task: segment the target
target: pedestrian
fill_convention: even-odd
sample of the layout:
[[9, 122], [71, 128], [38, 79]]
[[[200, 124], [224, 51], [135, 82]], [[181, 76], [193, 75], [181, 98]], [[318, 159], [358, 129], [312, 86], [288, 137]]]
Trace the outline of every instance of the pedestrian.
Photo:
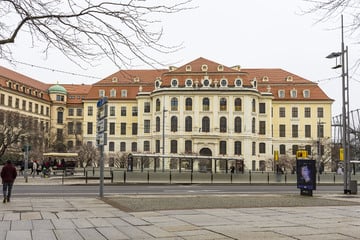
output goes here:
[[7, 160], [6, 164], [3, 167], [1, 171], [1, 176], [3, 187], [3, 197], [4, 195], [3, 203], [10, 202], [11, 193], [13, 185], [14, 182], [17, 176], [17, 171], [13, 164], [12, 164], [10, 160]]
[[235, 172], [235, 168], [236, 167], [232, 166], [230, 168], [231, 173], [233, 174]]
[[33, 177], [35, 177], [35, 173], [37, 169], [37, 161], [33, 161], [32, 169], [31, 173]]

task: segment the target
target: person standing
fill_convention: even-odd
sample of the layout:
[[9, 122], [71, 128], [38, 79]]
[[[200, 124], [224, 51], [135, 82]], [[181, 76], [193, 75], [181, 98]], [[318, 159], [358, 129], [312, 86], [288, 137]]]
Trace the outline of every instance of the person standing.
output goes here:
[[14, 182], [17, 176], [17, 171], [13, 164], [12, 164], [10, 160], [7, 160], [6, 164], [3, 167], [1, 171], [1, 176], [3, 187], [3, 197], [4, 195], [3, 203], [10, 202], [11, 193], [13, 185]]

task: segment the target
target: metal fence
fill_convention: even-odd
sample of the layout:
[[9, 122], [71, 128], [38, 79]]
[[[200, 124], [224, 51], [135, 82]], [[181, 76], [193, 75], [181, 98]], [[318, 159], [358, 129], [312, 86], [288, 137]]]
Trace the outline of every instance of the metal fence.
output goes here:
[[[177, 184], [194, 184], [201, 183], [216, 184], [216, 183], [229, 184], [296, 184], [297, 180], [296, 174], [287, 173], [279, 174], [272, 172], [267, 172], [249, 171], [242, 173], [221, 173], [181, 171], [183, 172], [173, 171], [158, 172], [150, 171], [126, 171], [125, 169], [111, 168], [104, 168], [104, 178], [107, 182], [116, 183], [143, 183], [154, 184], [158, 183]], [[100, 175], [99, 168], [85, 168], [81, 169], [76, 169], [76, 176], [64, 176], [67, 177], [77, 177], [83, 179], [86, 184], [90, 180], [99, 179]], [[339, 184], [343, 183], [343, 175], [340, 175], [333, 172], [326, 172], [317, 175], [317, 184]], [[351, 176], [352, 180], [356, 180], [360, 183], [360, 173]]]

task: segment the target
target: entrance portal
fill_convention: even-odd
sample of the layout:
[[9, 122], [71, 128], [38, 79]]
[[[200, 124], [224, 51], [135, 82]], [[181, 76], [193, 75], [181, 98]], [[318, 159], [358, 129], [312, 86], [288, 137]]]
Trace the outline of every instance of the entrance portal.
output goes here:
[[[207, 159], [206, 158], [202, 159], [199, 159], [198, 162], [198, 168], [200, 172], [211, 172], [212, 170], [212, 160], [211, 158]], [[199, 153], [201, 157], [202, 156], [207, 156], [211, 157], [212, 155], [212, 151], [208, 148], [202, 148]]]

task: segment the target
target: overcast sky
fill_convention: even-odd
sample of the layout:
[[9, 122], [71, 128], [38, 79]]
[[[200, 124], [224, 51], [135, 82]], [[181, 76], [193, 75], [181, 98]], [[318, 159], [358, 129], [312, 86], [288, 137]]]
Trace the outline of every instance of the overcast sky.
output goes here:
[[[183, 48], [175, 53], [159, 55], [159, 60], [164, 63], [180, 66], [199, 57], [203, 57], [228, 66], [240, 65], [244, 68], [281, 68], [315, 82], [335, 101], [333, 105], [333, 115], [341, 114], [342, 101], [341, 80], [341, 71], [331, 69], [335, 64], [335, 60], [330, 60], [325, 58], [329, 53], [341, 51], [341, 42], [340, 17], [325, 23], [316, 23], [316, 15], [303, 15], [301, 10], [308, 5], [301, 0], [231, 0], [217, 1], [201, 0], [192, 0], [198, 8], [168, 16], [163, 22], [164, 32], [163, 43], [168, 45], [183, 44]], [[38, 48], [32, 48], [18, 40], [12, 47], [17, 61], [42, 66], [53, 70], [45, 70], [21, 64], [14, 66], [5, 61], [0, 59], [0, 64], [4, 66], [46, 83], [60, 83], [92, 84], [117, 71], [117, 67], [106, 61], [93, 68], [84, 70], [69, 61], [64, 57], [54, 52], [50, 54], [46, 60]], [[350, 110], [358, 109], [360, 97], [356, 92], [360, 85], [360, 69], [355, 74], [351, 69], [350, 74]], [[360, 56], [359, 46], [354, 44], [355, 40], [346, 35], [345, 44], [349, 46], [349, 68], [355, 63], [356, 55]], [[61, 73], [55, 70], [77, 73], [73, 75]], [[148, 68], [150, 67], [138, 65], [134, 68]], [[93, 78], [79, 76], [79, 74], [95, 77]]]

